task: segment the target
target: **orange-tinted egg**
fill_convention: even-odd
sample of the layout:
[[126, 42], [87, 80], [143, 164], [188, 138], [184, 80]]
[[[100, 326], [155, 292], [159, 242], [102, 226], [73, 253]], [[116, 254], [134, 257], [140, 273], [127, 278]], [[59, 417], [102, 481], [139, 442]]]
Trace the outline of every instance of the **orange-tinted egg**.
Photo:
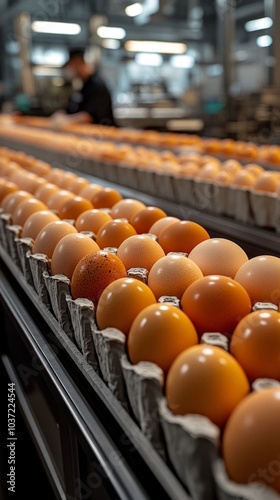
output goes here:
[[183, 252], [188, 253], [198, 244], [202, 241], [209, 239], [210, 237], [207, 231], [200, 225], [196, 223], [191, 221], [183, 220], [170, 225], [163, 230], [159, 235], [158, 242], [162, 247], [165, 253], [172, 252]]
[[149, 271], [155, 262], [159, 259], [165, 255], [163, 250], [159, 244], [155, 240], [150, 237], [146, 235], [135, 235], [128, 238], [122, 242], [118, 249], [117, 254], [124, 264], [127, 270], [131, 268], [137, 267], [141, 267], [146, 269]]
[[42, 229], [38, 234], [34, 242], [33, 249], [33, 253], [41, 253], [47, 255], [51, 260], [54, 249], [59, 240], [68, 234], [77, 233], [76, 227], [65, 221], [58, 220], [49, 223], [45, 226]]
[[280, 313], [273, 310], [258, 310], [244, 317], [237, 325], [233, 333], [230, 344], [230, 350], [232, 354], [243, 368], [251, 382], [258, 378], [272, 378], [280, 381]]
[[207, 417], [219, 427], [223, 427], [234, 409], [241, 400], [246, 396], [250, 389], [249, 383], [243, 370], [234, 358], [222, 348], [215, 346], [202, 345], [192, 347], [181, 353], [175, 360], [168, 373], [166, 383], [166, 396], [169, 408], [176, 415], [198, 414]]
[[228, 277], [217, 275], [210, 275], [202, 278], [194, 282], [187, 288], [182, 297], [181, 304], [183, 311], [187, 314], [194, 324], [198, 332], [201, 334], [205, 332], [218, 332], [226, 334], [231, 333], [239, 321], [243, 317], [251, 312], [251, 301], [249, 296], [245, 289], [235, 281]]
[[152, 225], [158, 220], [166, 217], [167, 215], [161, 208], [149, 206], [141, 210], [136, 212], [136, 213], [130, 220], [131, 225], [133, 226], [138, 234], [144, 233], [148, 233]]
[[126, 239], [131, 236], [136, 235], [136, 232], [132, 225], [127, 222], [128, 221], [115, 219], [116, 220], [110, 220], [103, 225], [102, 226], [97, 233], [96, 237], [96, 241], [100, 248], [110, 247], [114, 247], [118, 248], [122, 242]]
[[74, 196], [65, 201], [58, 211], [58, 216], [62, 219], [71, 219], [76, 220], [79, 215], [88, 210], [93, 209], [93, 206], [91, 202], [85, 198], [83, 198], [79, 196]]
[[235, 281], [241, 284], [250, 296], [252, 303], [259, 302], [271, 302], [278, 305], [280, 300], [280, 258], [268, 255], [261, 255], [263, 256], [258, 256], [251, 259], [240, 267], [235, 276]]
[[240, 246], [230, 240], [222, 238], [211, 238], [200, 243], [190, 252], [189, 259], [196, 263], [201, 270], [204, 276], [212, 274], [217, 274], [227, 276], [233, 278], [238, 270], [244, 263], [248, 261], [248, 256]]
[[[245, 397], [235, 409], [229, 419], [225, 428], [222, 443], [223, 456], [227, 472], [230, 478], [235, 482], [245, 484], [256, 482], [265, 484], [280, 494], [280, 468], [279, 464], [280, 444], [280, 434], [279, 430], [280, 414], [280, 388], [267, 388], [253, 393]], [[263, 490], [263, 498], [268, 498], [264, 489]]]
[[148, 361], [157, 364], [166, 374], [174, 360], [181, 352], [191, 346], [195, 345], [198, 341], [197, 333], [192, 323], [186, 315], [179, 309], [173, 305], [161, 304], [158, 303], [148, 306], [139, 313], [133, 322], [128, 335], [128, 341], [127, 345], [129, 357], [132, 363], [135, 364], [141, 361]]
[[96, 312], [96, 319], [99, 329], [104, 329], [108, 327], [112, 327], [117, 328], [127, 335], [132, 324], [137, 315], [146, 307], [156, 302], [156, 300], [152, 292], [148, 286], [137, 279], [129, 278], [121, 278], [113, 282], [106, 287], [102, 293], [98, 302]]
[[85, 256], [100, 249], [96, 242], [86, 235], [77, 233], [69, 234], [60, 239], [53, 252], [51, 262], [51, 270], [52, 274], [62, 274], [66, 276], [71, 280], [75, 268], [79, 261]]
[[121, 194], [116, 190], [112, 188], [106, 187], [101, 190], [97, 191], [91, 198], [91, 200], [95, 208], [112, 208], [117, 202], [123, 198]]

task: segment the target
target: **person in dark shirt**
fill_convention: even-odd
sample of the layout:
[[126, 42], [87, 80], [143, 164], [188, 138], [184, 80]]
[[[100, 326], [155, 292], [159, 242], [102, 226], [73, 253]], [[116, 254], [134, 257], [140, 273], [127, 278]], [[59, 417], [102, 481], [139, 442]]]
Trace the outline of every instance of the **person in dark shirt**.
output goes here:
[[100, 124], [110, 126], [116, 126], [114, 117], [110, 92], [105, 82], [93, 67], [84, 61], [84, 51], [80, 49], [72, 49], [69, 53], [69, 58], [64, 67], [69, 79], [79, 78], [82, 82], [82, 86], [80, 90], [75, 92], [71, 95], [66, 109], [64, 113], [60, 111], [56, 112], [52, 117], [55, 124], [80, 123], [89, 123]]

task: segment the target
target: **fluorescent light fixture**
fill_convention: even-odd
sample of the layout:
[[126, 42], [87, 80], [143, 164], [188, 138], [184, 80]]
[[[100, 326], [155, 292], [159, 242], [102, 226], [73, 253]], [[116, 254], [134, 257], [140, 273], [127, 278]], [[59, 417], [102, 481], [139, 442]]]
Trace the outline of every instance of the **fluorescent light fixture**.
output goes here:
[[161, 66], [163, 61], [163, 59], [161, 55], [156, 53], [137, 53], [135, 57], [135, 61], [138, 65], [147, 66]]
[[34, 50], [31, 56], [31, 60], [33, 64], [42, 65], [46, 65], [56, 67], [54, 66], [60, 67], [66, 62], [67, 56], [63, 51], [55, 50], [49, 50], [43, 51], [39, 49], [34, 49]]
[[187, 45], [183, 43], [173, 42], [151, 41], [131, 40], [126, 41], [124, 46], [127, 51], [136, 52], [150, 52], [155, 53], [176, 54], [184, 54], [187, 49]]
[[36, 76], [53, 76], [51, 77], [59, 76], [61, 75], [61, 71], [58, 69], [50, 67], [42, 66], [40, 67], [34, 67], [33, 70], [33, 74]]
[[37, 33], [57, 34], [66, 35], [78, 35], [81, 31], [81, 25], [74, 23], [55, 22], [45, 21], [34, 21], [31, 26], [33, 31]]
[[126, 32], [123, 28], [119, 27], [99, 26], [97, 29], [97, 34], [100, 38], [104, 38], [117, 39], [119, 40], [124, 38], [126, 36]]
[[261, 18], [249, 21], [245, 23], [245, 30], [249, 32], [251, 32], [266, 29], [270, 28], [273, 24], [273, 22], [272, 18], [268, 17], [263, 17], [265, 18]]
[[120, 46], [120, 41], [116, 39], [103, 39], [101, 43], [102, 47], [103, 47], [107, 49], [118, 49]]
[[259, 47], [267, 47], [271, 45], [273, 41], [271, 36], [269, 35], [264, 35], [257, 38], [256, 43]]
[[186, 54], [184, 55], [175, 55], [170, 58], [170, 63], [172, 67], [177, 68], [183, 68], [187, 69], [188, 68], [192, 68], [194, 65], [194, 61], [195, 63], [194, 57], [191, 55]]
[[139, 2], [132, 4], [126, 7], [125, 10], [125, 14], [130, 17], [135, 17], [143, 13], [143, 7]]

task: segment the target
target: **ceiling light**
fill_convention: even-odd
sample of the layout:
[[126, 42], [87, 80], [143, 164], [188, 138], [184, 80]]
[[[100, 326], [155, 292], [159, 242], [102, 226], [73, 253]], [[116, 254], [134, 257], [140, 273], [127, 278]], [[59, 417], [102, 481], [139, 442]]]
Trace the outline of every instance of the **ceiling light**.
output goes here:
[[81, 27], [79, 24], [73, 23], [54, 22], [44, 21], [34, 21], [31, 26], [33, 31], [39, 33], [57, 34], [66, 35], [78, 35], [81, 31]]
[[66, 61], [67, 57], [67, 55], [64, 51], [51, 49], [49, 50], [44, 51], [38, 48], [35, 48], [32, 53], [31, 58], [32, 63], [38, 65], [45, 65], [61, 67]]
[[187, 55], [176, 55], [171, 57], [170, 59], [170, 63], [172, 67], [179, 68], [192, 68], [194, 65], [194, 57], [186, 54]]
[[61, 71], [58, 69], [50, 67], [44, 66], [33, 67], [33, 74], [37, 76], [59, 76], [61, 75]]
[[97, 35], [101, 38], [119, 39], [119, 40], [124, 38], [126, 36], [126, 32], [123, 28], [119, 27], [99, 26], [97, 29]]
[[256, 43], [259, 47], [267, 47], [271, 45], [273, 41], [271, 36], [267, 35], [265, 35], [257, 38]]
[[135, 17], [141, 14], [142, 14], [143, 10], [143, 6], [139, 3], [135, 3], [130, 5], [125, 8], [125, 14], [130, 17]]
[[102, 47], [103, 47], [107, 49], [118, 49], [120, 46], [120, 41], [116, 39], [103, 39], [101, 43]]
[[138, 65], [149, 66], [161, 66], [163, 61], [163, 59], [161, 55], [156, 53], [137, 53], [135, 57], [135, 61]]
[[124, 46], [127, 51], [136, 52], [150, 52], [155, 53], [176, 54], [181, 54], [185, 53], [187, 49], [187, 45], [183, 43], [169, 42], [153, 41], [130, 40], [126, 41]]
[[245, 23], [245, 30], [249, 32], [270, 28], [273, 24], [273, 20], [269, 17], [263, 17], [265, 18], [261, 18], [249, 21]]

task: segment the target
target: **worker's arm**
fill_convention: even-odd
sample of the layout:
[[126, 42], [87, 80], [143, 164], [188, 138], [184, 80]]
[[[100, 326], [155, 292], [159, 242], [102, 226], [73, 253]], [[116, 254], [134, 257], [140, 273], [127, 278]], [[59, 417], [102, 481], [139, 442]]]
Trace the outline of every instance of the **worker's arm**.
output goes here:
[[93, 120], [91, 115], [87, 112], [85, 111], [81, 111], [76, 113], [70, 114], [68, 114], [62, 111], [61, 111], [54, 113], [51, 117], [51, 122], [52, 120], [53, 127], [58, 129], [63, 127], [64, 126], [70, 124], [83, 124], [92, 123]]

